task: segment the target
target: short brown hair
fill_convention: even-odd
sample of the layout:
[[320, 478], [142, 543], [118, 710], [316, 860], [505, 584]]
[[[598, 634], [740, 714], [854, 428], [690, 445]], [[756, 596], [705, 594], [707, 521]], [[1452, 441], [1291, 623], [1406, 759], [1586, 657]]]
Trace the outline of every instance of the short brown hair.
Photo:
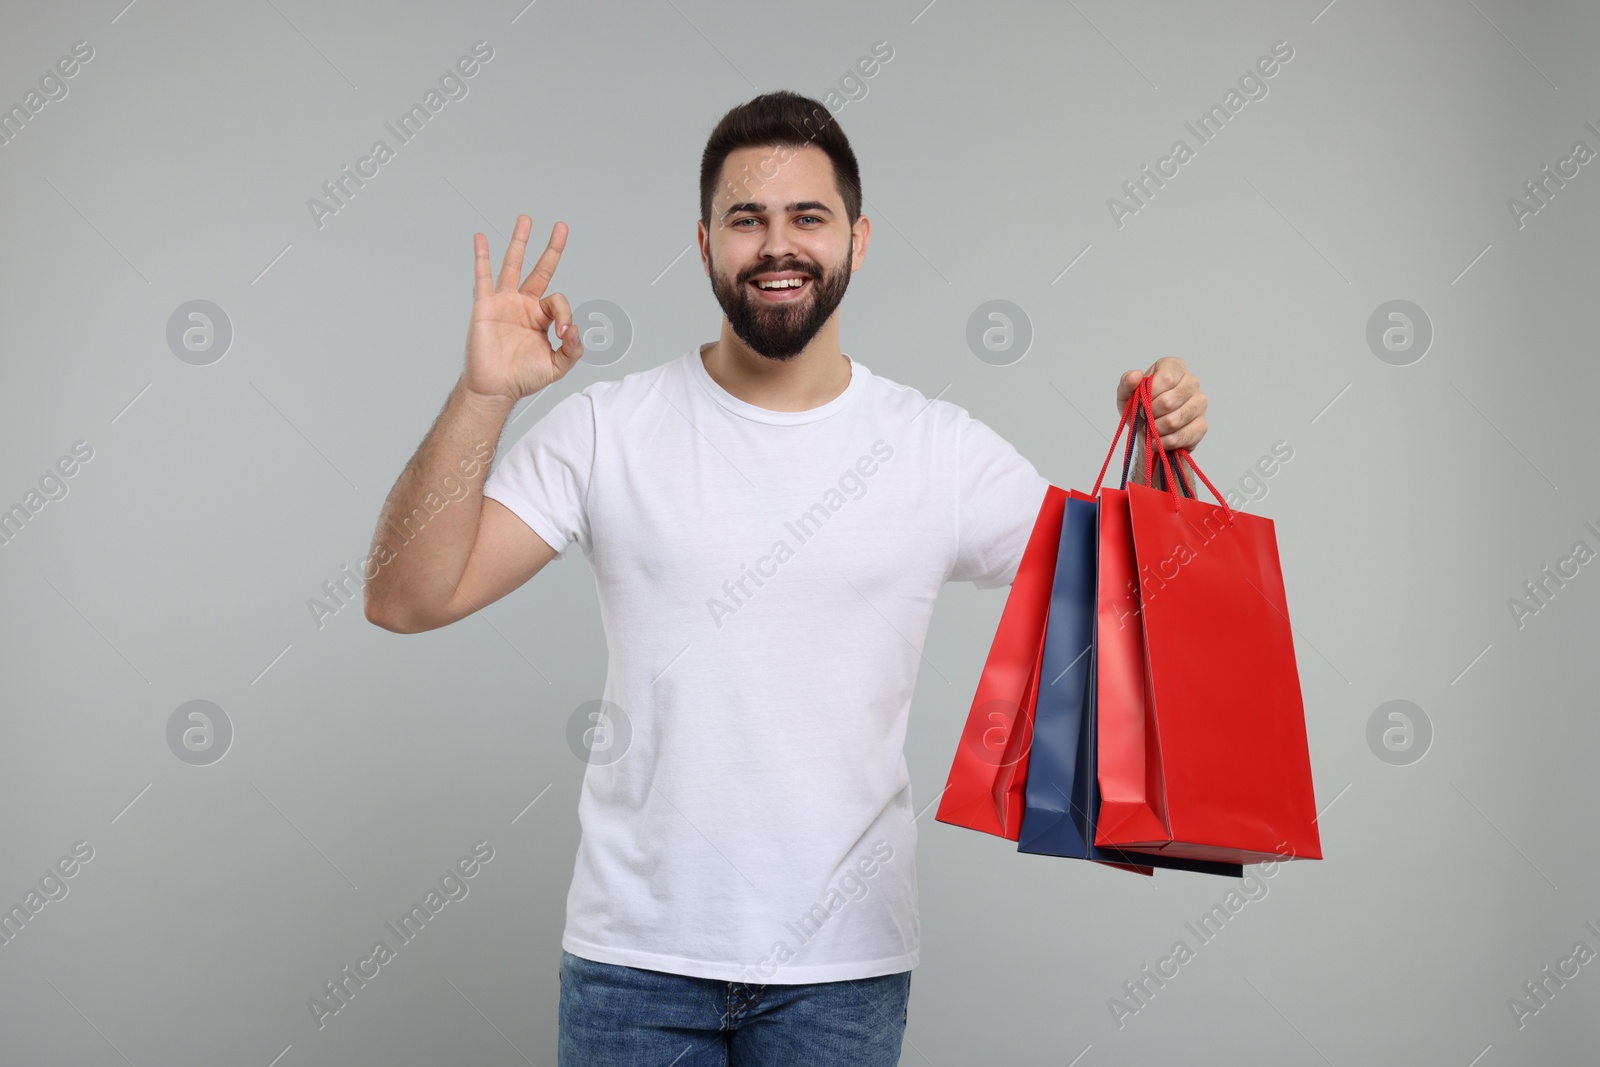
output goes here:
[[851, 227], [860, 216], [862, 196], [859, 169], [855, 155], [841, 127], [822, 103], [786, 89], [760, 95], [728, 111], [710, 134], [702, 156], [700, 184], [702, 222], [709, 228], [713, 198], [728, 155], [740, 148], [766, 146], [797, 148], [813, 145], [825, 152], [831, 160], [837, 190], [841, 195]]

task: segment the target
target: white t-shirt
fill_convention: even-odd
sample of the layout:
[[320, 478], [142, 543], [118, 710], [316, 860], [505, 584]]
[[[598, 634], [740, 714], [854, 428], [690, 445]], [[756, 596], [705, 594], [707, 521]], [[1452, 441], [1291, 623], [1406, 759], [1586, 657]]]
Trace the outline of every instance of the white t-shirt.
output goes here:
[[609, 714], [597, 723], [578, 805], [581, 838], [568, 897], [563, 949], [592, 960], [728, 981], [791, 984], [863, 978], [911, 969], [920, 959], [913, 800], [903, 749], [910, 704], [935, 595], [950, 580], [992, 589], [1011, 583], [1049, 483], [1008, 442], [961, 408], [874, 374], [852, 359], [850, 385], [830, 402], [805, 411], [775, 412], [735, 398], [710, 377], [700, 354], [708, 342], [660, 366], [590, 385], [558, 402], [505, 454], [483, 488], [559, 551], [576, 540], [594, 569], [609, 659], [603, 695]]

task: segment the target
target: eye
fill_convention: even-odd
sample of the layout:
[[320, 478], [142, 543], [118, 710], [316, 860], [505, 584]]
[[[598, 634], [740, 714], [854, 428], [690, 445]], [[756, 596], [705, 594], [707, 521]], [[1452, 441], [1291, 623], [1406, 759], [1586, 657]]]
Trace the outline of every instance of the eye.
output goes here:
[[744, 222], [754, 221], [753, 217], [745, 217], [736, 220], [729, 225], [733, 228], [737, 228]]
[[803, 216], [802, 219], [811, 219], [816, 221], [820, 223], [824, 221], [824, 220], [817, 216], [811, 215]]

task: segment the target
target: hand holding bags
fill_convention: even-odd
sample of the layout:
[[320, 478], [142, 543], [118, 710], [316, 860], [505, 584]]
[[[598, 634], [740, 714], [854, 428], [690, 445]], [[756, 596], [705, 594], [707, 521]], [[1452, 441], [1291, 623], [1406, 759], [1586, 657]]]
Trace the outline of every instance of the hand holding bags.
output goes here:
[[[1149, 379], [1130, 397], [1092, 494], [1049, 488], [996, 633], [936, 819], [1017, 840], [1020, 850], [1083, 858], [1148, 874], [1154, 865], [1238, 876], [1243, 864], [1272, 859], [1321, 858], [1298, 678], [1272, 522], [1229, 509], [1185, 450], [1164, 451], [1154, 430]], [[1165, 492], [1127, 481], [1128, 467], [1142, 423], [1147, 477], [1157, 456], [1167, 477]], [[1100, 487], [1125, 425], [1130, 433], [1121, 489]], [[1185, 461], [1219, 500], [1220, 508], [1195, 498], [1183, 471]]]
[[[1209, 862], [1159, 854], [1141, 854], [1100, 847], [1092, 842], [1101, 795], [1097, 783], [1094, 657], [1098, 504], [1090, 495], [1071, 490], [1067, 498], [1048, 620], [1025, 788], [1026, 807], [1021, 826], [1018, 851], [1129, 864], [1148, 874], [1151, 866], [1173, 867], [1236, 877], [1243, 875], [1241, 864]], [[1123, 464], [1123, 485], [1136, 438], [1144, 421], [1139, 410], [1131, 427]], [[1114, 438], [1107, 461], [1117, 448]]]
[[[1164, 492], [1133, 484], [1124, 490], [1099, 490], [1097, 621], [1098, 776], [1103, 796], [1093, 843], [1134, 852], [1241, 864], [1286, 858], [1321, 859], [1302, 700], [1272, 519], [1232, 511], [1183, 448], [1169, 455], [1154, 441], [1169, 486]], [[1218, 506], [1179, 496], [1174, 479], [1185, 461], [1218, 499]], [[1152, 421], [1148, 378], [1134, 393], [1147, 421]]]

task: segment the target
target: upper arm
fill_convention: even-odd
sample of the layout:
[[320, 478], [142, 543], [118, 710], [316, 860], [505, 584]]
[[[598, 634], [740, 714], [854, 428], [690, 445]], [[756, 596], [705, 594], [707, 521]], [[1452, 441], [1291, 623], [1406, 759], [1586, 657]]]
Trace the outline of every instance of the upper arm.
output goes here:
[[946, 581], [970, 581], [979, 589], [997, 588], [1012, 582], [1050, 484], [1025, 457], [988, 425], [960, 409], [955, 412], [955, 551]]
[[596, 435], [594, 409], [588, 391], [571, 394], [551, 408], [506, 453], [484, 481], [477, 528], [461, 574], [445, 600], [429, 607], [421, 619], [412, 620], [420, 629], [432, 629], [452, 623], [496, 601], [526, 582], [569, 544], [576, 543], [588, 553], [591, 543], [586, 501], [594, 459]]
[[442, 612], [441, 625], [459, 619], [506, 595], [531, 578], [571, 542], [588, 551], [591, 544], [586, 502], [593, 463], [596, 433], [592, 398], [584, 391], [562, 398], [515, 443], [485, 480], [477, 532], [458, 586]]
[[458, 620], [502, 598], [526, 582], [559, 553], [521, 519], [497, 500], [484, 497], [476, 535], [460, 580], [436, 625], [441, 626]]

